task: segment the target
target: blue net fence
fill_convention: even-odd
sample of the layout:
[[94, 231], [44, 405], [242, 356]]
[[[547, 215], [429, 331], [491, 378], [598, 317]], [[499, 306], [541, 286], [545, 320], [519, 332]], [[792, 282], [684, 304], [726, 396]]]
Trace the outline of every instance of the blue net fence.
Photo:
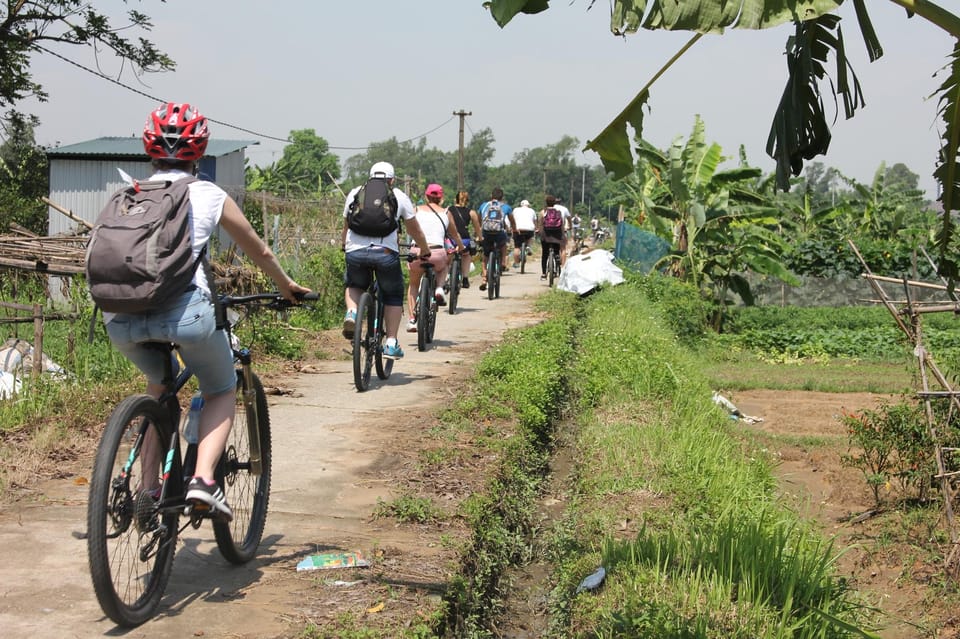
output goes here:
[[667, 241], [648, 231], [643, 230], [625, 221], [617, 223], [614, 255], [629, 268], [643, 274], [649, 273], [656, 263], [670, 251], [670, 245]]

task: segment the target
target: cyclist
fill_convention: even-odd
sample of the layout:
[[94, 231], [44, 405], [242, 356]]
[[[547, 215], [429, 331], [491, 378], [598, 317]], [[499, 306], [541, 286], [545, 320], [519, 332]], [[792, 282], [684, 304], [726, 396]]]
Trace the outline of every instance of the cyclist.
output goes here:
[[571, 234], [576, 245], [583, 237], [582, 221], [579, 213], [574, 212], [570, 220], [570, 226]]
[[524, 199], [517, 208], [513, 209], [513, 218], [517, 225], [513, 229], [514, 252], [513, 250], [513, 269], [519, 269], [520, 251], [527, 251], [529, 255], [529, 244], [534, 235], [536, 229], [537, 213], [534, 209], [532, 209], [528, 200]]
[[[482, 228], [486, 225], [491, 230], [483, 230], [481, 239], [483, 251], [482, 274], [481, 291], [486, 290], [487, 282], [487, 256], [495, 250], [499, 257], [501, 265], [505, 264], [507, 240], [507, 228], [516, 226], [512, 217], [512, 207], [502, 200], [504, 196], [501, 187], [497, 187], [492, 190], [491, 199], [481, 204], [478, 214]], [[489, 224], [498, 217], [500, 221], [499, 225], [500, 229], [496, 230], [497, 223]]]
[[[458, 191], [455, 200], [455, 204], [448, 209], [452, 215], [458, 232], [466, 249], [460, 253], [462, 278], [461, 279], [461, 288], [469, 289], [469, 279], [470, 267], [477, 252], [477, 241], [471, 238], [480, 238], [481, 232], [479, 217], [476, 211], [469, 206], [469, 194], [465, 191]], [[472, 227], [473, 233], [470, 233]]]
[[[449, 236], [458, 252], [465, 250], [451, 213], [442, 207], [443, 189], [439, 184], [434, 183], [427, 186], [425, 193], [426, 202], [416, 207], [416, 222], [420, 227], [429, 246], [429, 251], [423, 252], [411, 247], [411, 255], [429, 255], [428, 261], [433, 264], [436, 276], [437, 286], [435, 290], [435, 297], [438, 305], [446, 305], [442, 284], [445, 279], [448, 266], [448, 256], [444, 240]], [[416, 307], [416, 299], [424, 272], [419, 260], [413, 260], [409, 265], [408, 307], [410, 311], [410, 317], [407, 326], [407, 332], [417, 332], [417, 324], [413, 315]], [[459, 258], [454, 254], [453, 259]]]
[[543, 245], [541, 257], [541, 279], [546, 280], [546, 269], [549, 249], [551, 245], [555, 245], [561, 260], [561, 268], [565, 261], [566, 233], [562, 221], [558, 228], [546, 228], [550, 225], [545, 223], [545, 219], [550, 209], [556, 209], [556, 198], [550, 194], [545, 197], [545, 208], [539, 213], [537, 225], [539, 236]]
[[[164, 308], [139, 314], [103, 313], [106, 330], [113, 345], [147, 377], [146, 393], [157, 399], [163, 391], [164, 353], [145, 346], [145, 342], [176, 342], [183, 362], [195, 373], [204, 402], [200, 417], [198, 453], [195, 473], [188, 485], [186, 500], [205, 503], [220, 517], [229, 520], [234, 517], [222, 491], [214, 480], [215, 467], [223, 451], [234, 421], [236, 397], [236, 377], [231, 346], [224, 331], [218, 330], [210, 284], [204, 268], [197, 268], [191, 285], [179, 298]], [[193, 254], [197, 259], [218, 225], [248, 257], [273, 280], [284, 298], [296, 302], [296, 294], [310, 292], [288, 276], [275, 256], [251, 226], [234, 200], [213, 182], [199, 180], [189, 185]], [[170, 102], [160, 105], [149, 114], [142, 136], [145, 151], [152, 158], [153, 180], [177, 180], [196, 174], [199, 160], [203, 157], [209, 138], [206, 118], [191, 104]], [[149, 429], [141, 457], [143, 477], [156, 483], [138, 488], [151, 494], [159, 488], [159, 443], [154, 429]]]
[[[354, 188], [347, 195], [343, 213], [342, 248], [345, 252], [346, 268], [344, 278], [346, 312], [343, 325], [343, 334], [348, 339], [352, 339], [355, 330], [356, 312], [360, 297], [376, 277], [384, 303], [384, 319], [386, 339], [383, 356], [396, 361], [404, 356], [397, 338], [403, 310], [404, 277], [400, 261], [397, 228], [383, 236], [365, 235], [350, 228], [351, 213], [363, 185]], [[404, 192], [394, 187], [395, 173], [393, 165], [387, 162], [377, 162], [370, 167], [369, 175], [371, 180], [383, 180], [396, 201], [396, 209], [388, 213], [394, 221], [404, 220], [407, 233], [412, 237], [423, 254], [429, 253], [429, 246], [416, 219], [412, 202]]]

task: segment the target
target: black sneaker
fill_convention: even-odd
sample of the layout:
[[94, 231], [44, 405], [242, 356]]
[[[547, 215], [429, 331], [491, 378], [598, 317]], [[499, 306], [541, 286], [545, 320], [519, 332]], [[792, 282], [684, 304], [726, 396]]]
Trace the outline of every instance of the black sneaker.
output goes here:
[[461, 288], [463, 289], [467, 289], [470, 287], [469, 280], [467, 277], [463, 277], [461, 281]]
[[188, 501], [193, 501], [203, 503], [212, 510], [221, 518], [230, 521], [233, 519], [233, 514], [229, 506], [226, 501], [225, 496], [217, 483], [209, 485], [201, 478], [196, 476], [191, 479], [188, 485], [188, 490], [185, 498]]

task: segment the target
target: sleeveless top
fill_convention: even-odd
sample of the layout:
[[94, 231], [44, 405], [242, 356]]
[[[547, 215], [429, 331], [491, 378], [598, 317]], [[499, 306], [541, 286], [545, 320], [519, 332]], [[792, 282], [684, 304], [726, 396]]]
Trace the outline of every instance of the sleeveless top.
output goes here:
[[470, 207], [456, 206], [450, 206], [449, 209], [453, 216], [459, 235], [463, 238], [469, 238], [472, 236], [470, 230]]

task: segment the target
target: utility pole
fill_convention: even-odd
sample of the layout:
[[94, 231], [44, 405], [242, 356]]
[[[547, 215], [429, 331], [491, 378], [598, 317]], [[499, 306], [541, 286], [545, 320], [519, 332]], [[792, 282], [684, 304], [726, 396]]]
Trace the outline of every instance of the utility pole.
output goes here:
[[464, 190], [464, 125], [466, 116], [472, 115], [472, 112], [467, 112], [462, 109], [452, 114], [460, 117], [459, 127], [458, 165], [458, 180], [457, 185], [458, 191]]

